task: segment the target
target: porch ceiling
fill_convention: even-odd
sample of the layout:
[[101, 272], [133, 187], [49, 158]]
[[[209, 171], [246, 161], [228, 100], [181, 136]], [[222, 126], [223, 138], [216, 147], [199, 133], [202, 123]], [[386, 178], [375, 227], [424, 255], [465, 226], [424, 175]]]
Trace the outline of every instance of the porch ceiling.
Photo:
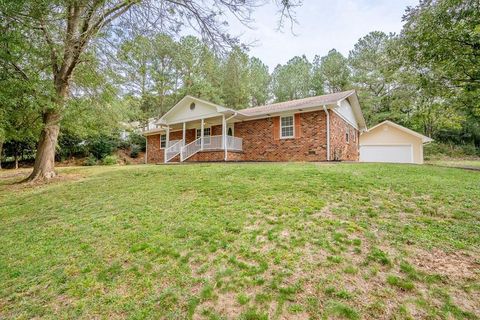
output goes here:
[[[209, 127], [217, 125], [222, 125], [222, 117], [220, 116], [215, 116], [217, 117], [213, 117], [204, 119], [204, 127]], [[186, 129], [191, 129], [200, 128], [201, 126], [201, 119], [196, 120], [186, 121]], [[171, 131], [172, 130], [183, 130], [183, 123], [177, 123], [169, 126]]]

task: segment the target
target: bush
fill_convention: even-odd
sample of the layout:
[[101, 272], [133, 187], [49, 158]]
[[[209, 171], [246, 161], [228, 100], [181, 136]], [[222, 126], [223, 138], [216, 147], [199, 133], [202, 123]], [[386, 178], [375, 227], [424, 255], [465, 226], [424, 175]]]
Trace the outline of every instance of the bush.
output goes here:
[[97, 164], [97, 160], [96, 157], [91, 154], [85, 159], [85, 160], [83, 164], [85, 166], [93, 166]]
[[467, 157], [480, 156], [480, 149], [476, 148], [473, 144], [454, 144], [446, 143], [434, 142], [424, 146], [424, 152], [426, 160], [437, 158], [446, 158], [444, 157], [453, 158], [463, 158]]
[[117, 164], [117, 160], [118, 160], [116, 156], [114, 155], [107, 155], [109, 156], [105, 156], [102, 160], [102, 164], [105, 165], [113, 165]]
[[133, 132], [129, 135], [128, 140], [132, 148], [135, 145], [140, 148], [140, 151], [145, 151], [146, 141], [145, 137], [143, 135]]
[[117, 137], [104, 135], [101, 135], [90, 139], [88, 146], [90, 153], [94, 155], [97, 159], [102, 159], [112, 154], [117, 148], [119, 142]]
[[131, 146], [130, 157], [133, 158], [137, 158], [141, 150], [142, 150], [140, 146], [134, 144], [134, 145]]

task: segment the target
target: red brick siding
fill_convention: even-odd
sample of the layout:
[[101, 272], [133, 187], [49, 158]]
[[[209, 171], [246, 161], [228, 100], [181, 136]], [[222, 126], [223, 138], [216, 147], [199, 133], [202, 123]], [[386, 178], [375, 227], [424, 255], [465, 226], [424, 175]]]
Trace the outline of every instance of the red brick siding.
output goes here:
[[147, 163], [159, 163], [164, 161], [164, 156], [163, 149], [160, 149], [160, 134], [156, 135], [151, 135], [147, 136]]
[[[326, 116], [324, 110], [297, 114], [295, 131], [298, 138], [284, 139], [274, 139], [274, 118], [268, 118], [234, 123], [234, 135], [243, 139], [243, 152], [228, 152], [228, 161], [326, 161]], [[330, 116], [330, 146], [331, 160], [341, 160], [358, 161], [358, 151], [359, 135], [358, 131], [333, 112], [329, 110]], [[158, 163], [163, 162], [163, 149], [159, 148], [160, 135], [147, 136], [148, 146], [148, 163]], [[224, 161], [224, 150], [218, 151], [199, 152], [186, 161]], [[190, 144], [195, 138], [195, 129], [187, 129], [186, 134], [186, 142]], [[211, 128], [211, 135], [222, 135], [222, 125], [216, 125]], [[170, 140], [182, 139], [182, 131], [170, 132]], [[350, 130], [350, 142], [346, 144], [346, 130]], [[301, 135], [297, 135], [300, 127]], [[297, 124], [300, 118], [300, 125]]]
[[240, 152], [234, 151], [236, 152], [230, 151], [229, 151], [227, 155], [227, 161], [244, 161], [244, 152]]
[[[331, 160], [354, 161], [359, 161], [359, 131], [349, 124], [334, 112], [330, 111], [330, 138], [331, 144], [330, 146]], [[346, 137], [346, 132], [349, 131], [349, 141], [347, 144]]]
[[[186, 160], [188, 162], [195, 162], [224, 161], [224, 150], [220, 150], [216, 151], [209, 151], [199, 152], [195, 154], [191, 157]], [[243, 154], [245, 153], [239, 152], [228, 151], [228, 161], [239, 161], [243, 160]]]
[[281, 139], [276, 140], [274, 137], [274, 118], [269, 118], [235, 123], [235, 127], [234, 132], [236, 137], [241, 137], [243, 141], [244, 160], [249, 161], [321, 161], [326, 160], [326, 131], [325, 120], [326, 116], [324, 111], [313, 111], [315, 112], [300, 113], [301, 125], [301, 138]]

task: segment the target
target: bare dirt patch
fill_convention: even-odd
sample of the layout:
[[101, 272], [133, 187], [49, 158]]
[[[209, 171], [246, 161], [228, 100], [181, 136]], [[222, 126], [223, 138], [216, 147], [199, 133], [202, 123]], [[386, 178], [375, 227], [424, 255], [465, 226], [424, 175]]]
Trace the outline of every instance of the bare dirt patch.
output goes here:
[[414, 254], [412, 261], [419, 269], [430, 274], [439, 274], [446, 277], [451, 280], [460, 280], [471, 279], [479, 276], [480, 266], [472, 255], [460, 251], [456, 252], [448, 252], [448, 253], [438, 249], [433, 249], [429, 251], [417, 249]]

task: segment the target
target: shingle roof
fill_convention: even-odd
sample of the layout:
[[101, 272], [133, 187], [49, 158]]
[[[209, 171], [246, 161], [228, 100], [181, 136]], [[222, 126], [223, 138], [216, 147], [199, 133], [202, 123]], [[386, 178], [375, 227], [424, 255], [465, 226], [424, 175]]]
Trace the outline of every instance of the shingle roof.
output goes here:
[[261, 106], [239, 110], [243, 114], [250, 116], [254, 116], [267, 114], [281, 112], [315, 106], [319, 106], [333, 104], [337, 103], [340, 100], [342, 100], [355, 93], [355, 90], [350, 90], [348, 91], [340, 92], [318, 96], [300, 99], [277, 103]]

